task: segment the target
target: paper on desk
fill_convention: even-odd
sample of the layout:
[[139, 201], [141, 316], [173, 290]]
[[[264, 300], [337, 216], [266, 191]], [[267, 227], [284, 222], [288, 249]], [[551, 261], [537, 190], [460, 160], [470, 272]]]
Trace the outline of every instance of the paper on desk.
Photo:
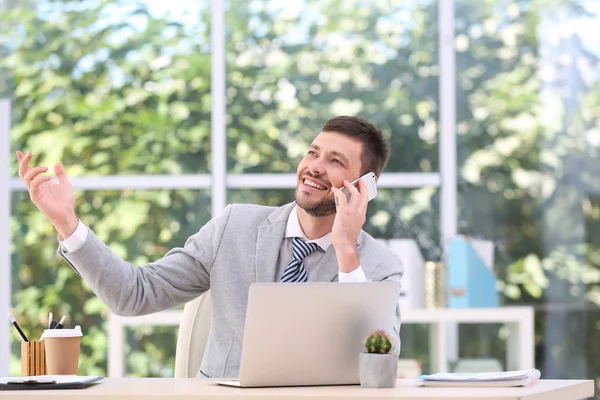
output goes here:
[[541, 375], [540, 371], [535, 368], [530, 370], [511, 371], [505, 372], [481, 373], [439, 373], [431, 375], [424, 375], [419, 378], [424, 386], [447, 387], [498, 387], [521, 386], [528, 386], [538, 381]]
[[30, 376], [10, 377], [6, 377], [0, 378], [0, 384], [6, 384], [15, 382], [26, 381], [54, 381], [57, 383], [90, 383], [102, 379], [101, 377], [97, 376], [89, 376], [67, 375], [39, 375], [37, 376]]
[[491, 381], [522, 380], [530, 377], [540, 372], [536, 369], [532, 369], [528, 370], [511, 371], [501, 372], [477, 373], [438, 373], [430, 375], [424, 375], [419, 379], [434, 381], [451, 381], [468, 382]]

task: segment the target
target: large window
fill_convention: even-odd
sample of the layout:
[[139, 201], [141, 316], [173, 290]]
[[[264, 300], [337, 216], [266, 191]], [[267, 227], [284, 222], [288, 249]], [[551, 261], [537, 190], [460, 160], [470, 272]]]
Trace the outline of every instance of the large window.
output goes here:
[[[32, 164], [50, 166], [61, 160], [76, 189], [77, 213], [86, 224], [120, 256], [137, 265], [159, 258], [170, 248], [180, 245], [211, 218], [211, 193], [209, 189], [210, 172], [211, 106], [210, 1], [199, 1], [174, 8], [155, 1], [114, 1], [1, 2], [0, 91], [11, 99], [12, 125], [9, 150], [2, 142], [3, 153], [10, 157], [10, 174], [16, 175], [15, 149], [34, 153]], [[11, 303], [25, 330], [34, 338], [40, 335], [48, 312], [68, 315], [67, 324], [80, 324], [84, 330], [80, 374], [107, 375], [107, 316], [109, 311], [76, 274], [55, 254], [57, 243], [55, 230], [35, 208], [15, 178], [12, 182], [11, 238]], [[128, 353], [126, 371], [132, 375], [172, 375], [175, 339], [171, 328], [132, 328], [126, 336]], [[14, 375], [20, 372], [18, 339], [11, 330], [12, 351], [10, 370]], [[151, 349], [149, 333], [160, 343], [157, 347], [164, 358]]]
[[291, 2], [283, 0], [255, 1], [231, 0], [226, 15], [228, 169], [233, 172], [293, 172], [304, 153], [306, 146], [319, 131], [324, 121], [334, 115], [362, 115], [379, 126], [389, 137], [393, 150], [387, 172], [438, 172], [438, 86], [439, 66], [437, 54], [437, 3], [433, 1], [362, 1], [316, 0]]
[[598, 73], [600, 41], [596, 32], [600, 9], [597, 1], [536, 2], [532, 1], [456, 1], [457, 102], [459, 226], [460, 232], [479, 235], [496, 241], [496, 269], [503, 282], [504, 304], [533, 304], [536, 308], [536, 365], [546, 377], [576, 378], [600, 376], [600, 365], [597, 345], [600, 269], [600, 160], [599, 156], [600, 144], [600, 77]]
[[4, 83], [13, 101], [12, 149], [26, 149], [36, 152], [35, 162], [44, 165], [62, 160], [71, 176], [147, 173], [158, 174], [200, 173], [209, 171], [211, 97], [210, 92], [210, 50], [208, 1], [169, 11], [157, 2], [114, 1], [103, 2], [80, 2], [70, 1], [21, 3], [3, 14], [4, 42], [2, 50], [8, 54], [3, 59]]

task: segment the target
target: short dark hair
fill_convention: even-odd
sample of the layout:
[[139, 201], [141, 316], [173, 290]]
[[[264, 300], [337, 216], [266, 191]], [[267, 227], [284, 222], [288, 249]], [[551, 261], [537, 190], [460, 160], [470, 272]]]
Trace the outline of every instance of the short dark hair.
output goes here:
[[381, 131], [376, 127], [364, 119], [358, 117], [346, 116], [338, 116], [328, 120], [322, 128], [322, 132], [338, 132], [342, 134], [357, 138], [363, 143], [361, 158], [362, 164], [362, 174], [372, 171], [379, 177], [389, 159], [390, 152], [388, 144]]

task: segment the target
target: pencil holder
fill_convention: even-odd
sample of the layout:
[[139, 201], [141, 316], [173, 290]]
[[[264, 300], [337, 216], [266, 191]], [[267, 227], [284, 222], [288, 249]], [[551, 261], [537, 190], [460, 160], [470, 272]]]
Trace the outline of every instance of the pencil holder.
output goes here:
[[21, 375], [25, 376], [47, 375], [47, 372], [44, 342], [33, 341], [27, 342], [21, 341]]

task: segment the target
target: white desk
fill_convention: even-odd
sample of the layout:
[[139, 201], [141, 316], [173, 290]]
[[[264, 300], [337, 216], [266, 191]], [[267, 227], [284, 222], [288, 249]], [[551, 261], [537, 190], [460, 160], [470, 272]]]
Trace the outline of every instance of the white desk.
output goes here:
[[434, 388], [416, 387], [416, 380], [399, 380], [396, 389], [365, 389], [358, 386], [271, 388], [260, 388], [244, 389], [218, 386], [205, 379], [135, 378], [108, 378], [92, 386], [81, 390], [11, 391], [0, 391], [0, 397], [4, 400], [62, 400], [74, 398], [86, 398], [116, 400], [198, 399], [207, 400], [220, 400], [259, 399], [265, 398], [290, 400], [373, 399], [422, 400], [572, 400], [583, 399], [594, 395], [594, 382], [590, 380], [542, 380], [530, 387], [502, 388]]
[[[532, 307], [499, 307], [495, 308], [443, 309], [402, 309], [402, 324], [432, 324], [430, 343], [432, 358], [432, 371], [439, 372], [448, 372], [448, 364], [446, 334], [446, 324], [450, 322], [479, 324], [492, 323], [506, 323], [509, 330], [508, 342], [506, 347], [507, 357], [507, 370], [522, 370], [534, 368], [534, 311]], [[121, 317], [110, 313], [108, 330], [109, 340], [108, 376], [117, 378], [124, 376], [124, 327], [129, 326], [151, 325], [178, 326], [183, 312], [176, 309], [138, 317]]]

